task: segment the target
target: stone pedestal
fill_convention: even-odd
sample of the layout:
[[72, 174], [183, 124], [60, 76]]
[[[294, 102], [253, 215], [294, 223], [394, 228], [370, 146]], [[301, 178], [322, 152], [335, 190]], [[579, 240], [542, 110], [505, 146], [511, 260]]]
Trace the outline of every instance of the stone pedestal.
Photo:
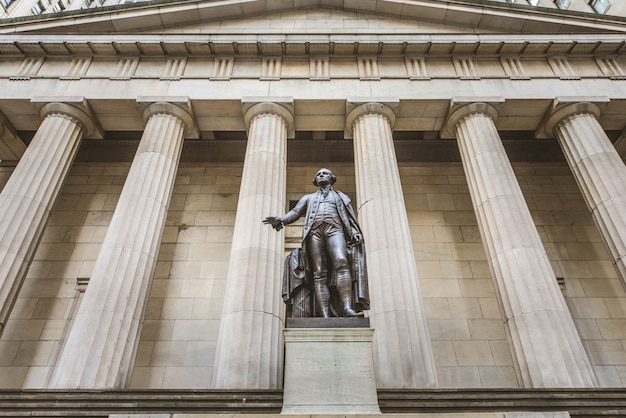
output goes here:
[[380, 414], [373, 367], [372, 344], [373, 328], [288, 328], [284, 330], [285, 352], [284, 402], [281, 414]]

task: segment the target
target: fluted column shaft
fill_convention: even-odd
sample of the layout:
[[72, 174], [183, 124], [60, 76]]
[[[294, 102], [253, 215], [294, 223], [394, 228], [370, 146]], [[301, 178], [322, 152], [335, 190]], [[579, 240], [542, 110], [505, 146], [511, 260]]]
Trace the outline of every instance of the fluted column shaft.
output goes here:
[[4, 329], [50, 215], [52, 208], [72, 164], [81, 141], [85, 134], [93, 130], [92, 116], [84, 99], [71, 103], [56, 102], [45, 104], [40, 111], [44, 119], [29, 146], [0, 194], [0, 336]]
[[549, 123], [554, 125], [551, 130], [557, 138], [597, 226], [611, 256], [623, 286], [626, 288], [626, 166], [597, 119], [601, 111], [597, 105], [583, 102], [569, 105], [554, 113]]
[[186, 107], [158, 101], [148, 106], [144, 112], [147, 123], [106, 235], [87, 288], [53, 375], [50, 386], [54, 388], [122, 388], [126, 386], [130, 378], [140, 334], [143, 317], [159, 249], [184, 137], [185, 131], [191, 129], [193, 123]]
[[592, 387], [596, 385], [595, 376], [557, 282], [524, 198], [495, 126], [496, 111], [492, 106], [484, 103], [475, 103], [461, 108], [452, 114], [448, 125], [454, 127], [470, 192], [499, 301], [505, 318], [505, 325], [509, 334], [516, 366], [523, 386], [533, 388]]
[[370, 322], [375, 330], [373, 344], [377, 388], [424, 388], [437, 386], [436, 371], [424, 312], [409, 226], [392, 136], [392, 125], [396, 117], [390, 105], [381, 103], [364, 103], [349, 112], [346, 126], [353, 136], [356, 172], [357, 202], [360, 224], [363, 229], [367, 254], [368, 272], [371, 299]]
[[284, 250], [284, 234], [262, 224], [263, 217], [284, 212], [286, 191], [286, 146], [288, 133], [293, 124], [292, 105], [288, 100], [285, 104], [276, 102], [244, 103], [244, 112], [249, 131], [231, 250], [222, 317], [220, 325], [213, 378], [213, 387], [221, 389], [274, 389], [282, 386], [283, 354], [284, 303], [281, 298], [282, 269]]

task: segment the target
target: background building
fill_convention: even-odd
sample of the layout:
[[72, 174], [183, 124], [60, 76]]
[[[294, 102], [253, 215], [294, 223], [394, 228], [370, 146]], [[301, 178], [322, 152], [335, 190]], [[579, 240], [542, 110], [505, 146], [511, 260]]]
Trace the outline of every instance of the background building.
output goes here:
[[303, 194], [314, 190], [310, 180], [322, 165], [338, 175], [337, 188], [351, 195], [366, 237], [370, 275], [376, 380], [382, 412], [457, 411], [532, 411], [595, 415], [626, 411], [626, 169], [625, 165], [626, 81], [624, 6], [613, 0], [608, 14], [599, 16], [582, 0], [563, 10], [544, 0], [536, 6], [489, 1], [268, 1], [251, 0], [140, 3], [0, 21], [0, 186], [0, 414], [73, 413], [277, 412], [282, 394], [284, 309], [279, 292], [283, 254], [300, 243], [298, 224], [279, 234], [260, 223], [264, 216], [283, 213]]

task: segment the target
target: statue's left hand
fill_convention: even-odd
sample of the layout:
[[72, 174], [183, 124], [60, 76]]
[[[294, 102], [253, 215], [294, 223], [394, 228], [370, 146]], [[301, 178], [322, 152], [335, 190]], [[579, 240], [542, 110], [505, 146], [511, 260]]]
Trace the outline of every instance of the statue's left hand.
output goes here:
[[361, 234], [357, 233], [353, 235], [348, 242], [348, 245], [352, 247], [353, 246], [357, 245], [363, 242], [363, 238]]
[[276, 231], [280, 231], [283, 227], [284, 225], [280, 217], [274, 216], [267, 216], [263, 221], [264, 224], [270, 224]]

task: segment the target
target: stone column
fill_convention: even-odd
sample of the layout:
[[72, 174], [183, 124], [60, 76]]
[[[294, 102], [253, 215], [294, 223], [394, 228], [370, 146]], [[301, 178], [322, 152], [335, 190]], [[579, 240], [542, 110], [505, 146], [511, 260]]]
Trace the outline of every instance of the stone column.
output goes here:
[[600, 109], [598, 105], [588, 102], [577, 102], [556, 108], [546, 125], [546, 131], [557, 138], [596, 224], [612, 258], [618, 274], [626, 290], [626, 167], [620, 156], [601, 126], [598, 120]]
[[519, 378], [524, 387], [539, 388], [595, 387], [596, 383], [594, 374], [553, 272], [549, 261], [495, 126], [496, 108], [489, 103], [473, 103], [464, 105], [452, 112], [447, 123], [449, 132], [454, 132], [457, 139], [470, 192], [494, 282], [510, 340]]
[[392, 131], [398, 100], [386, 99], [379, 102], [348, 101], [347, 107], [346, 137], [353, 137], [356, 175], [357, 197], [356, 208], [364, 235], [366, 249], [371, 305], [369, 313], [371, 324], [375, 330], [373, 344], [377, 388], [424, 388], [437, 386], [436, 371], [425, 317], [408, 221], [393, 142]]
[[189, 102], [186, 98], [149, 98], [151, 103], [139, 102], [141, 106], [146, 105], [143, 115], [147, 123], [115, 211], [105, 237], [90, 280], [52, 377], [50, 387], [57, 388], [79, 388], [90, 389], [125, 388], [130, 378], [140, 334], [143, 317], [149, 293], [185, 133], [194, 129]]
[[283, 352], [284, 304], [281, 297], [282, 269], [284, 254], [284, 231], [277, 232], [261, 222], [265, 216], [283, 214], [286, 208], [286, 150], [287, 138], [294, 136], [293, 99], [273, 99], [267, 100], [250, 98], [242, 101], [245, 120], [248, 130], [248, 141], [243, 170], [227, 278], [223, 312], [220, 325], [213, 377], [213, 387], [221, 389], [274, 389], [282, 386]]
[[94, 135], [97, 131], [94, 117], [84, 98], [73, 98], [51, 98], [41, 101], [34, 99], [33, 104], [41, 108], [40, 113], [44, 119], [28, 148], [24, 153], [0, 195], [0, 336], [3, 331], [43, 232], [55, 201], [72, 164], [81, 141], [85, 135]]

